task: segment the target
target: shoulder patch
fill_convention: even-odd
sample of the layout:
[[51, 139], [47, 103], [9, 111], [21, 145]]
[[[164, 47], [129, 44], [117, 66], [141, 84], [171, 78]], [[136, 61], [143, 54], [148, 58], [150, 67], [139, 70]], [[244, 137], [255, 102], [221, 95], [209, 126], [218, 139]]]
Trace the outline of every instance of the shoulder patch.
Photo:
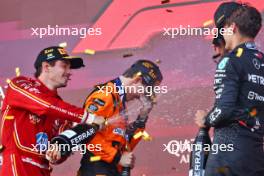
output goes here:
[[252, 42], [249, 42], [245, 43], [246, 48], [250, 49], [255, 50], [257, 49], [256, 44]]
[[242, 48], [238, 48], [236, 53], [236, 57], [241, 57], [241, 56], [243, 53], [244, 49]]
[[105, 105], [105, 101], [104, 101], [100, 99], [96, 98], [92, 100], [94, 101], [93, 102], [101, 106], [104, 106]]
[[220, 62], [218, 65], [218, 69], [222, 70], [223, 69], [224, 69], [226, 65], [230, 58], [228, 57], [224, 57]]
[[94, 105], [96, 104], [91, 104], [88, 106], [88, 110], [92, 111], [93, 112], [99, 111], [98, 110], [98, 106]]
[[113, 133], [121, 136], [125, 136], [125, 131], [121, 128], [115, 128], [113, 131]]

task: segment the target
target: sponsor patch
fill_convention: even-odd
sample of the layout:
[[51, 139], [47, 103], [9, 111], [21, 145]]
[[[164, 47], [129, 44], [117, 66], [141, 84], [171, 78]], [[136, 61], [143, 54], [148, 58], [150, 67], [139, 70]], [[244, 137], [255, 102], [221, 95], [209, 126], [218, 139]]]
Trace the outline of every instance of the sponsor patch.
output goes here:
[[75, 131], [71, 130], [67, 130], [61, 133], [61, 135], [63, 135], [67, 137], [67, 138], [71, 138], [75, 135], [77, 135], [77, 133]]
[[89, 105], [88, 109], [92, 111], [92, 112], [96, 112], [98, 109], [98, 107], [96, 105], [92, 104], [90, 105]]
[[257, 59], [255, 57], [252, 61], [255, 68], [258, 70], [261, 68], [261, 64], [259, 60]]
[[238, 48], [237, 50], [236, 57], [241, 57], [241, 56], [243, 53], [243, 48]]
[[114, 134], [117, 134], [123, 136], [125, 135], [124, 130], [120, 128], [115, 128], [113, 131]]
[[254, 44], [256, 43], [248, 42], [244, 45], [249, 49], [255, 49], [253, 50], [257, 49], [256, 45]]
[[39, 123], [40, 123], [41, 120], [37, 115], [33, 114], [29, 114], [29, 118], [31, 123], [35, 125]]
[[48, 137], [47, 133], [41, 132], [40, 132], [36, 134], [36, 144], [37, 148], [39, 151], [43, 151], [47, 150], [48, 146]]
[[229, 57], [224, 57], [218, 65], [218, 69], [222, 70], [223, 69], [225, 68], [227, 63], [229, 59]]
[[92, 101], [95, 103], [101, 106], [104, 106], [105, 104], [105, 102], [103, 100], [96, 98]]

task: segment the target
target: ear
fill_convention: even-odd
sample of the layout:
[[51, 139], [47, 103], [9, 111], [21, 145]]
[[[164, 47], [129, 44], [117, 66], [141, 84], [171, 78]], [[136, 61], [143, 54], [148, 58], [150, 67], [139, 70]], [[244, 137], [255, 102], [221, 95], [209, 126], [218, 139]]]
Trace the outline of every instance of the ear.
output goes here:
[[233, 23], [228, 27], [232, 29], [233, 33], [237, 33], [238, 29], [237, 25], [234, 23]]
[[45, 72], [49, 72], [49, 69], [50, 65], [46, 62], [42, 62], [42, 71]]

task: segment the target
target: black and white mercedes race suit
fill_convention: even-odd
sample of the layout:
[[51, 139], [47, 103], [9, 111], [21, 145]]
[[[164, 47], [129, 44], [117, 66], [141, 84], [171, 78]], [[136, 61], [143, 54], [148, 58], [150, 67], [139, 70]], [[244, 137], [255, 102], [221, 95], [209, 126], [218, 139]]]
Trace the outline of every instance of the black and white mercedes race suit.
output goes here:
[[254, 43], [245, 43], [236, 47], [234, 50], [223, 57], [217, 66], [214, 83], [214, 88], [216, 95], [215, 103], [213, 108], [208, 114], [206, 118], [206, 126], [215, 128], [214, 133], [213, 147], [209, 155], [207, 163], [205, 175], [210, 176], [264, 176], [264, 153], [263, 148], [264, 126], [264, 54], [257, 50]]

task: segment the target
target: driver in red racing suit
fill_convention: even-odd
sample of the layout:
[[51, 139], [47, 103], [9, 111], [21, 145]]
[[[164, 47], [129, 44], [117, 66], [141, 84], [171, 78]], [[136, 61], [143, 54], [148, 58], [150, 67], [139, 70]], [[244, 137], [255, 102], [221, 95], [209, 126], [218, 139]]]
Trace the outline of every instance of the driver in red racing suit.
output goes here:
[[[70, 58], [64, 49], [59, 47], [51, 47], [43, 50], [39, 55], [35, 64], [36, 70], [41, 65], [42, 72], [37, 76], [38, 80], [20, 76], [13, 79], [9, 84], [4, 101], [2, 111], [2, 120], [1, 127], [2, 143], [4, 147], [3, 154], [3, 165], [1, 171], [1, 176], [50, 176], [51, 168], [49, 165], [49, 161], [45, 157], [45, 152], [48, 146], [48, 141], [66, 128], [71, 126], [71, 122], [82, 122], [86, 123], [90, 118], [89, 114], [85, 112], [83, 108], [78, 108], [63, 101], [57, 93], [57, 88], [66, 86], [68, 80], [70, 75], [70, 69], [83, 66], [82, 59], [80, 58]], [[52, 62], [46, 58], [51, 57]]]

